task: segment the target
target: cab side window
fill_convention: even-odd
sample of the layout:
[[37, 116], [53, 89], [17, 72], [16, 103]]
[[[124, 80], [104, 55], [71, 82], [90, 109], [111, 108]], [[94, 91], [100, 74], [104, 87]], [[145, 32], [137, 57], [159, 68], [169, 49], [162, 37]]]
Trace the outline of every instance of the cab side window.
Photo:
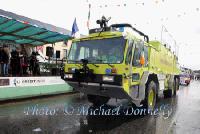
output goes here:
[[125, 64], [128, 64], [126, 65], [130, 64], [132, 55], [132, 54], [133, 40], [129, 40], [128, 43], [128, 48], [126, 57]]
[[142, 43], [144, 42], [136, 42], [135, 50], [134, 51], [133, 62], [133, 66], [140, 67], [141, 67], [140, 61], [140, 57], [142, 53], [144, 44]]

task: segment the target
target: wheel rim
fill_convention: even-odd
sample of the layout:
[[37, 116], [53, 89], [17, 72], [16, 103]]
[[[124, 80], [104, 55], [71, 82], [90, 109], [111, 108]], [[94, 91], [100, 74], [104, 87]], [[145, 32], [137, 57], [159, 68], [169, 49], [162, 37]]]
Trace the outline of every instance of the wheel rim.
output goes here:
[[151, 89], [148, 96], [148, 103], [150, 107], [153, 107], [154, 99], [154, 91]]

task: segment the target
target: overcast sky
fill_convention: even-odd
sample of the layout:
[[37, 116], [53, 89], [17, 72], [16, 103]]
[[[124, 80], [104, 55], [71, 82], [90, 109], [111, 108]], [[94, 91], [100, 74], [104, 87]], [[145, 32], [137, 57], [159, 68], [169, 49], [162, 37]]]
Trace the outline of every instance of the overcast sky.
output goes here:
[[193, 69], [200, 69], [200, 10], [200, 0], [71, 0], [73, 1], [67, 0], [0, 0], [0, 9], [13, 12], [17, 14], [22, 15], [64, 28], [71, 30], [72, 24], [76, 16], [77, 20], [77, 23], [81, 34], [87, 34], [88, 32], [86, 25], [88, 13], [88, 4], [91, 3], [91, 21], [90, 28], [96, 27], [96, 19], [100, 18], [103, 14], [107, 17], [112, 16], [110, 23], [129, 23], [140, 30], [149, 35], [150, 39], [153, 40], [155, 39], [160, 40], [161, 38], [161, 34], [162, 24], [166, 27], [168, 32], [163, 32], [163, 40], [167, 40], [169, 42], [173, 42], [174, 38], [179, 46], [179, 60], [180, 64]]

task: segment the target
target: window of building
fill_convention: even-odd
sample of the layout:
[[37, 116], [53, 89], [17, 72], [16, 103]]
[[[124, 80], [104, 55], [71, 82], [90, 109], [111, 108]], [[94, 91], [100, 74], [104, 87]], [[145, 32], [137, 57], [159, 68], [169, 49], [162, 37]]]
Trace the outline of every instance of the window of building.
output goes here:
[[56, 50], [56, 58], [58, 58], [59, 60], [60, 56], [60, 50]]

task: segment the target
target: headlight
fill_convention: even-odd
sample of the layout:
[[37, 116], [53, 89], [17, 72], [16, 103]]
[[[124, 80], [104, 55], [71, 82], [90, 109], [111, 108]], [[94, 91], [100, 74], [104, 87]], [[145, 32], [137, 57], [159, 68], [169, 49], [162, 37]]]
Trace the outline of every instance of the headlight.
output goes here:
[[114, 82], [114, 76], [103, 76], [103, 81], [112, 82]]
[[71, 74], [67, 74], [66, 73], [65, 78], [72, 79], [73, 77], [73, 75]]

